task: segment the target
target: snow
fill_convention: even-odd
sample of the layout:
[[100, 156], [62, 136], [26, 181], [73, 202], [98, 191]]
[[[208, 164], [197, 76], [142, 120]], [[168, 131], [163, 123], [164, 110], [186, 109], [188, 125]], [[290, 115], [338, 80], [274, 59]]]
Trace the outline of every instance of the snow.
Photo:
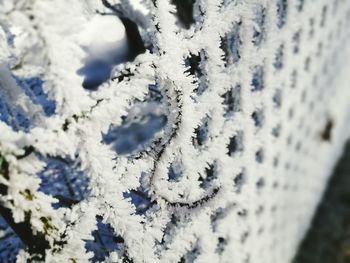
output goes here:
[[122, 61], [127, 53], [127, 40], [124, 26], [118, 17], [112, 14], [108, 15], [104, 15], [94, 14], [90, 19], [85, 28], [79, 35], [78, 41], [87, 53], [88, 60], [101, 60], [111, 64], [117, 64], [121, 59]]
[[[291, 258], [316, 206], [331, 169], [348, 134], [349, 94], [346, 78], [349, 32], [346, 26], [349, 21], [350, 5], [343, 0], [341, 8], [330, 7], [329, 1], [305, 2], [305, 13], [266, 1], [236, 1], [198, 0], [194, 5], [193, 23], [188, 30], [179, 23], [176, 8], [168, 1], [139, 0], [136, 5], [126, 0], [109, 0], [120, 12], [139, 26], [140, 34], [147, 50], [132, 61], [127, 61], [128, 45], [127, 33], [121, 20], [100, 1], [42, 0], [15, 0], [12, 5], [0, 0], [0, 120], [0, 182], [10, 194], [0, 196], [0, 200], [13, 214], [16, 222], [29, 222], [33, 233], [41, 233], [50, 246], [46, 251], [46, 262], [87, 262], [93, 260], [112, 262], [178, 262], [182, 260], [202, 262], [245, 262], [248, 257], [253, 262], [286, 262]], [[322, 4], [334, 9], [336, 14], [326, 27], [310, 28], [309, 19], [322, 19], [321, 9], [314, 7]], [[319, 135], [330, 116], [335, 120], [331, 141], [322, 141]], [[296, 32], [302, 32], [298, 49], [290, 42]], [[17, 257], [24, 262], [31, 256], [22, 249]], [[282, 242], [287, 235], [290, 245]], [[280, 126], [280, 133], [272, 132]], [[1, 221], [0, 227], [9, 228]], [[321, 41], [326, 48], [319, 49]]]

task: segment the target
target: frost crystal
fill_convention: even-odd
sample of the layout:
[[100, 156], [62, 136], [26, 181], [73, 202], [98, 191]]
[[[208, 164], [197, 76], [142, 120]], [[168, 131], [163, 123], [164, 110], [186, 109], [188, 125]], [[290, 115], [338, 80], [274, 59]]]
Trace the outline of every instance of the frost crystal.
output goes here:
[[332, 169], [349, 134], [350, 112], [348, 79], [350, 5], [349, 1], [235, 0], [179, 0], [167, 1], [89, 0], [81, 1], [59, 0], [0, 0], [0, 261], [89, 262], [290, 262], [309, 224]]

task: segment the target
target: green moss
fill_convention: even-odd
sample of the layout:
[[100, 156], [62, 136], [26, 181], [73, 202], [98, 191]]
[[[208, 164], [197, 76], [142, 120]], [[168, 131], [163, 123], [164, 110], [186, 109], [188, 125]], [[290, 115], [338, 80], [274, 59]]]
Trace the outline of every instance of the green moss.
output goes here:
[[59, 230], [54, 226], [52, 224], [52, 218], [50, 217], [41, 217], [40, 219], [41, 221], [44, 225], [44, 234], [49, 234], [53, 232], [54, 231]]
[[32, 192], [28, 189], [24, 189], [26, 190], [20, 192], [20, 194], [24, 196], [26, 200], [33, 201], [31, 200], [35, 199], [35, 195], [31, 193]]

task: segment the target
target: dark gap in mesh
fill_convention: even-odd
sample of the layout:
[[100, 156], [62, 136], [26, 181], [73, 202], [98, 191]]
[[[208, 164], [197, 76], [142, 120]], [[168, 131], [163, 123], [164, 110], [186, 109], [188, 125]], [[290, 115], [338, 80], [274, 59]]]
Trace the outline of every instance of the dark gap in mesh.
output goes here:
[[254, 122], [255, 127], [259, 128], [262, 127], [264, 120], [264, 115], [262, 110], [257, 110], [253, 112], [252, 117], [252, 118]]
[[304, 7], [304, 4], [305, 0], [297, 0], [297, 2], [296, 7], [298, 12], [302, 12]]
[[224, 251], [226, 247], [228, 242], [226, 238], [222, 237], [219, 237], [217, 242], [216, 253], [220, 254], [218, 255], [222, 255], [222, 254]]
[[256, 12], [256, 16], [254, 19], [255, 24], [256, 22], [257, 27], [254, 27], [254, 30], [252, 42], [253, 42], [255, 46], [261, 46], [262, 42], [265, 38], [266, 32], [265, 33], [266, 14], [266, 9], [262, 6], [258, 6]]
[[187, 29], [189, 29], [195, 22], [193, 15], [193, 13], [194, 5], [196, 1], [194, 0], [172, 0], [172, 5], [173, 3], [176, 7], [176, 11], [177, 10], [176, 14], [181, 24]]
[[200, 54], [198, 54], [196, 55], [191, 53], [185, 60], [185, 65], [188, 69], [185, 71], [192, 75], [198, 78], [199, 77], [203, 74], [201, 72], [200, 65], [201, 59]]
[[309, 38], [312, 39], [314, 35], [314, 30], [315, 20], [314, 18], [310, 18], [309, 21], [309, 27], [310, 25], [309, 32]]
[[274, 107], [279, 108], [281, 107], [282, 103], [282, 93], [281, 89], [276, 89], [274, 94], [273, 97], [273, 103]]
[[281, 125], [279, 124], [275, 126], [272, 130], [272, 135], [277, 138], [280, 136], [281, 132]]
[[264, 68], [262, 65], [258, 65], [254, 67], [253, 72], [252, 80], [251, 84], [252, 88], [251, 90], [254, 91], [260, 91], [264, 89], [264, 72]]
[[208, 84], [204, 73], [205, 69], [204, 66], [207, 58], [203, 49], [199, 53], [195, 54], [190, 53], [184, 60], [186, 68], [187, 68], [185, 72], [186, 73], [194, 77], [194, 81], [192, 82], [196, 84], [196, 88], [194, 90], [194, 91], [197, 95], [201, 95], [208, 87]]
[[284, 51], [284, 46], [282, 43], [277, 50], [275, 57], [274, 65], [273, 63], [275, 69], [277, 70], [281, 70], [283, 67]]
[[293, 53], [295, 54], [299, 53], [300, 49], [301, 32], [301, 31], [300, 29], [299, 31], [295, 32], [292, 39], [293, 47]]
[[244, 150], [243, 139], [243, 131], [238, 131], [234, 136], [230, 138], [228, 146], [227, 145], [228, 150], [228, 154], [229, 156], [233, 156], [238, 153], [242, 152]]
[[209, 133], [208, 129], [209, 123], [209, 118], [208, 116], [202, 120], [201, 125], [196, 128], [195, 127], [194, 135], [192, 138], [192, 144], [197, 148], [204, 145], [208, 139], [208, 135]]
[[241, 111], [241, 87], [238, 83], [235, 87], [233, 87], [226, 92], [226, 93], [222, 95], [223, 101], [224, 106], [225, 104], [225, 117], [229, 117], [233, 116], [235, 112], [237, 112]]
[[202, 174], [199, 178], [200, 183], [200, 187], [207, 189], [211, 187], [212, 183], [213, 180], [217, 178], [216, 165], [215, 161], [214, 163], [210, 164], [209, 166], [205, 168], [205, 176], [202, 176]]
[[181, 179], [183, 175], [181, 163], [179, 160], [176, 160], [171, 163], [169, 168], [168, 171], [168, 180], [172, 182], [179, 182]]
[[263, 149], [259, 149], [256, 153], [255, 156], [255, 160], [256, 158], [257, 163], [262, 163], [264, 160], [264, 153]]
[[323, 6], [322, 11], [320, 23], [320, 27], [323, 28], [325, 26], [327, 14], [328, 7], [327, 6]]
[[226, 62], [226, 66], [232, 65], [238, 63], [241, 57], [241, 53], [240, 49], [242, 44], [242, 41], [240, 35], [241, 22], [237, 23], [235, 23], [231, 32], [227, 33], [224, 37], [221, 38], [221, 43], [220, 47], [224, 52], [224, 61]]
[[265, 179], [263, 178], [259, 178], [256, 184], [256, 185], [258, 189], [258, 190], [264, 187], [265, 185]]
[[281, 28], [285, 25], [287, 18], [288, 10], [288, 0], [278, 0], [277, 5], [277, 14], [278, 20], [277, 25], [280, 29]]
[[234, 181], [234, 189], [236, 193], [240, 193], [244, 184], [245, 184], [246, 180], [245, 170], [243, 169], [242, 171], [235, 176]]

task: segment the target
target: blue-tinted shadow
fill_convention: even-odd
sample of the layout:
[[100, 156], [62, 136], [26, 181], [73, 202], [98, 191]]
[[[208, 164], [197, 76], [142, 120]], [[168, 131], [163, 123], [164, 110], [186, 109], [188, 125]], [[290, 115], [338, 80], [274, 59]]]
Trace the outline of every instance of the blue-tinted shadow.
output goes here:
[[89, 180], [85, 173], [77, 167], [72, 161], [61, 158], [47, 158], [45, 161], [47, 164], [43, 170], [38, 174], [42, 181], [39, 190], [58, 199], [60, 201], [52, 206], [55, 208], [64, 207], [70, 207], [76, 203], [81, 201], [87, 197], [90, 191], [89, 184]]
[[114, 64], [101, 60], [94, 60], [90, 61], [87, 61], [85, 65], [77, 71], [78, 75], [83, 76], [84, 76], [84, 79], [82, 84], [85, 89], [94, 91], [95, 90], [103, 83], [110, 79], [112, 70], [114, 66]]
[[138, 122], [128, 122], [124, 121], [120, 126], [115, 127], [111, 127], [107, 133], [103, 135], [103, 142], [107, 144], [111, 144], [117, 153], [122, 154], [126, 154], [134, 152], [137, 150], [141, 150], [145, 144], [154, 138], [155, 134], [163, 128], [167, 120], [166, 116], [159, 116], [152, 114], [143, 117], [142, 121]]
[[103, 262], [110, 252], [116, 251], [120, 249], [120, 245], [124, 242], [123, 238], [115, 234], [111, 226], [102, 222], [102, 218], [99, 216], [96, 217], [97, 223], [97, 230], [92, 232], [93, 240], [86, 240], [85, 247], [88, 251], [94, 252], [94, 257], [90, 260], [93, 262]]
[[2, 232], [0, 236], [0, 262], [5, 262], [3, 263], [12, 262], [16, 262], [16, 257], [20, 249], [25, 249], [24, 245], [20, 239], [12, 229], [2, 217], [0, 215], [0, 231]]
[[11, 127], [16, 131], [20, 130], [24, 131], [28, 131], [28, 130], [30, 126], [30, 121], [26, 114], [17, 107], [13, 105], [11, 105], [1, 97], [0, 98], [0, 121], [1, 121], [5, 123]]
[[41, 105], [46, 115], [49, 116], [53, 115], [55, 112], [56, 106], [56, 102], [53, 100], [49, 99], [47, 94], [44, 92], [43, 87], [44, 82], [41, 78], [37, 77], [26, 78], [22, 78], [15, 76], [14, 77], [18, 85], [23, 89], [25, 93], [33, 102], [33, 103]]

